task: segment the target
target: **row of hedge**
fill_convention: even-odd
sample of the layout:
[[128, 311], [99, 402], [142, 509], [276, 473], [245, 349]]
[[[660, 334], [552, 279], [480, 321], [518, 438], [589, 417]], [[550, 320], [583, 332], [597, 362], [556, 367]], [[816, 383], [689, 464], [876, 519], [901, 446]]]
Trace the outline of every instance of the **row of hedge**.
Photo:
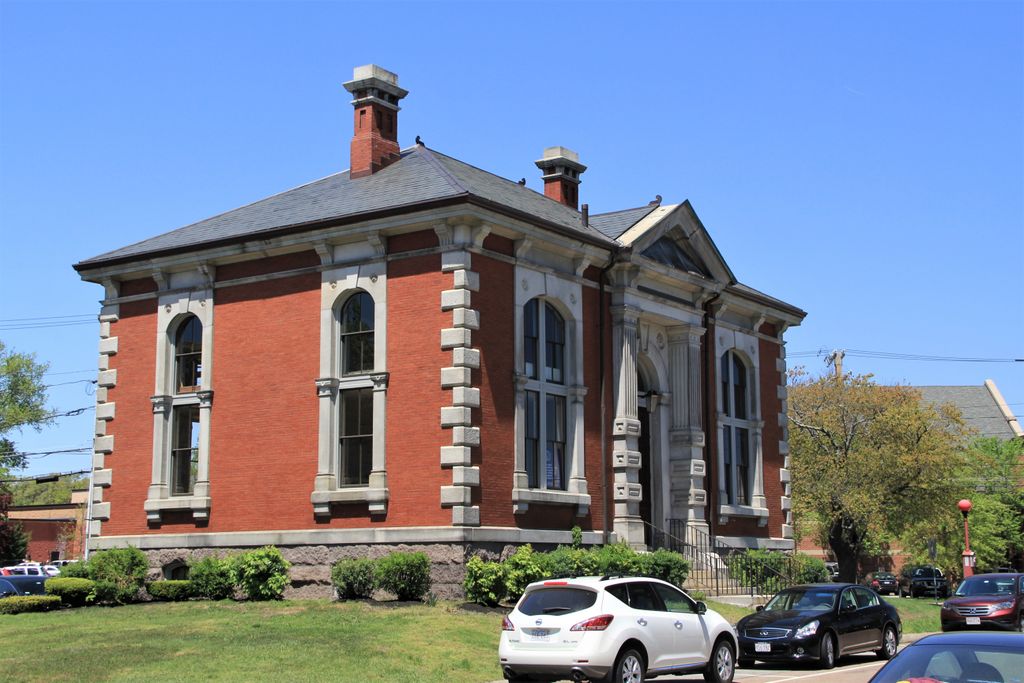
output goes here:
[[473, 557], [467, 563], [464, 585], [467, 600], [489, 606], [495, 606], [502, 602], [516, 602], [528, 584], [538, 580], [583, 576], [624, 575], [658, 578], [681, 587], [689, 574], [690, 564], [678, 553], [663, 549], [645, 553], [635, 551], [624, 543], [587, 548], [563, 546], [549, 552], [537, 552], [528, 544], [520, 547], [503, 562], [486, 561], [479, 557]]
[[429, 591], [431, 584], [429, 559], [424, 552], [395, 552], [376, 560], [363, 558], [357, 559], [340, 560], [333, 565], [331, 576], [332, 582], [340, 599], [369, 599], [377, 589], [396, 595], [399, 600], [421, 600]]

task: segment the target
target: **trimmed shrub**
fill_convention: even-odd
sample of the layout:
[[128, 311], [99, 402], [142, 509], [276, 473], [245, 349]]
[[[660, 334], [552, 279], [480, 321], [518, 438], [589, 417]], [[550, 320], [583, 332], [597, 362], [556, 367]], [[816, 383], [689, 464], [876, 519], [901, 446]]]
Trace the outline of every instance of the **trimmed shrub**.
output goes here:
[[379, 588], [394, 594], [401, 600], [420, 600], [429, 589], [431, 584], [430, 575], [430, 561], [424, 552], [394, 552], [377, 561], [377, 584]]
[[60, 570], [61, 572], [60, 577], [61, 579], [70, 578], [81, 578], [86, 579], [90, 578], [88, 562], [78, 561], [63, 566]]
[[604, 575], [634, 576], [639, 574], [641, 567], [638, 553], [623, 542], [599, 547], [594, 550], [598, 573]]
[[515, 552], [504, 561], [507, 592], [507, 596], [510, 601], [518, 601], [529, 584], [544, 578], [547, 570], [541, 554], [536, 553], [530, 544], [526, 544], [517, 548]]
[[138, 548], [130, 547], [101, 551], [93, 554], [89, 561], [89, 575], [95, 582], [95, 594], [97, 602], [120, 604], [125, 604], [136, 601], [143, 585], [148, 568], [148, 563], [145, 556]]
[[29, 596], [13, 596], [5, 598], [0, 598], [0, 614], [16, 614], [26, 612], [36, 612], [47, 611], [60, 608], [61, 602], [61, 598], [55, 595], [31, 595]]
[[234, 581], [231, 567], [232, 561], [228, 558], [220, 558], [211, 556], [189, 563], [189, 581], [193, 596], [213, 600], [222, 600], [234, 596]]
[[367, 558], [360, 558], [356, 559], [341, 559], [333, 565], [331, 576], [333, 584], [336, 588], [340, 599], [351, 599], [370, 598], [376, 587], [376, 575], [377, 565], [375, 561]]
[[188, 600], [192, 595], [192, 590], [191, 581], [187, 580], [163, 580], [149, 583], [146, 589], [154, 599], [166, 601], [181, 601]]
[[62, 577], [56, 578], [49, 578], [44, 585], [46, 594], [59, 597], [63, 605], [74, 607], [81, 607], [92, 601], [95, 584], [92, 580], [85, 578], [66, 578]]
[[489, 562], [475, 555], [467, 562], [464, 586], [467, 600], [489, 606], [497, 606], [507, 592], [505, 584], [505, 573], [503, 565], [499, 562]]
[[273, 545], [236, 555], [231, 561], [231, 572], [235, 583], [251, 600], [274, 600], [281, 599], [284, 590], [290, 581], [288, 573], [291, 564], [284, 559], [280, 551]]
[[598, 574], [597, 558], [594, 552], [580, 548], [559, 546], [556, 550], [538, 555], [544, 569], [546, 578], [558, 578], [588, 576], [593, 576]]
[[664, 549], [659, 549], [649, 553], [637, 553], [638, 575], [660, 579], [681, 588], [688, 576], [690, 567], [689, 562], [679, 553]]

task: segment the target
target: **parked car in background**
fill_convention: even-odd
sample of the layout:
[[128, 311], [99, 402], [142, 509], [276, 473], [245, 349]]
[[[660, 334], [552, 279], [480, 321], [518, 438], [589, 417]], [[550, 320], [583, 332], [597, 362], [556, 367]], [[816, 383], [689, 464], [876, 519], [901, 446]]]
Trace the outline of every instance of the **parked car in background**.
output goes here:
[[928, 635], [904, 648], [897, 656], [887, 663], [870, 679], [870, 683], [897, 683], [904, 681], [927, 683], [1002, 683], [1020, 682], [1024, 676], [1024, 634], [965, 632]]
[[669, 583], [655, 579], [638, 577], [584, 577], [531, 583], [510, 614], [504, 618], [499, 644], [499, 662], [505, 678], [510, 681], [579, 679], [639, 682], [658, 675], [701, 672], [708, 681], [731, 683], [735, 668], [736, 641], [733, 629], [723, 617]]
[[741, 666], [751, 666], [755, 660], [770, 661], [817, 661], [822, 668], [832, 668], [841, 655], [874, 651], [880, 658], [887, 659], [895, 654], [902, 635], [902, 623], [897, 610], [865, 586], [829, 583], [796, 586], [781, 591], [755, 613], [742, 618], [736, 626], [740, 649], [738, 659]]
[[947, 597], [949, 593], [949, 583], [938, 568], [930, 566], [909, 566], [902, 570], [899, 578], [898, 589], [900, 597], [908, 596], [913, 598], [922, 595], [932, 595], [938, 597]]
[[827, 561], [824, 563], [829, 575], [829, 580], [834, 581], [838, 581], [840, 577], [839, 566], [837, 562]]
[[41, 595], [45, 594], [45, 583], [46, 577], [40, 576], [12, 575], [0, 577], [0, 597], [7, 597], [11, 595]]
[[895, 594], [898, 589], [898, 582], [897, 578], [893, 573], [886, 571], [879, 571], [867, 574], [863, 582], [864, 585], [872, 589], [877, 593], [881, 595], [886, 595]]
[[0, 568], [0, 575], [9, 576], [46, 576], [46, 574], [39, 565], [34, 565], [21, 564]]
[[1024, 574], [1013, 573], [975, 575], [964, 579], [950, 598], [943, 603], [940, 615], [942, 631], [983, 628], [990, 627], [1024, 632]]

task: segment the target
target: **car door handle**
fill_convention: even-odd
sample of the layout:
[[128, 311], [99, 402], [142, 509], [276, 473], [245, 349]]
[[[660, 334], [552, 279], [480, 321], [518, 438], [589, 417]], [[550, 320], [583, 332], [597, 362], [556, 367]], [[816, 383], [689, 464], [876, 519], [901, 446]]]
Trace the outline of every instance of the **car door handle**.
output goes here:
[[683, 624], [681, 621], [677, 620], [674, 622], [674, 626], [678, 629], [680, 630], [683, 628]]
[[637, 621], [638, 625], [642, 626], [646, 626], [647, 625], [647, 621], [642, 617], [637, 619]]

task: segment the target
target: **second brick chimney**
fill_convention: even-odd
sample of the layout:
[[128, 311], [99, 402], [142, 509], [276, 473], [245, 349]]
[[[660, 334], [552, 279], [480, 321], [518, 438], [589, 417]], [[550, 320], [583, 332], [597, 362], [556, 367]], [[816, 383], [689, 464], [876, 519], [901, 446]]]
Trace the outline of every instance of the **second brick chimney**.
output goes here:
[[559, 146], [545, 148], [542, 158], [534, 163], [543, 171], [544, 192], [546, 196], [574, 209], [578, 209], [578, 186], [580, 182], [580, 175], [588, 168], [581, 164], [577, 153], [569, 149]]
[[350, 148], [350, 178], [358, 178], [373, 174], [399, 158], [400, 150], [397, 140], [398, 113], [400, 109], [397, 103], [409, 93], [398, 86], [398, 75], [373, 64], [354, 68], [353, 80], [342, 84], [353, 95], [354, 117], [354, 132]]

